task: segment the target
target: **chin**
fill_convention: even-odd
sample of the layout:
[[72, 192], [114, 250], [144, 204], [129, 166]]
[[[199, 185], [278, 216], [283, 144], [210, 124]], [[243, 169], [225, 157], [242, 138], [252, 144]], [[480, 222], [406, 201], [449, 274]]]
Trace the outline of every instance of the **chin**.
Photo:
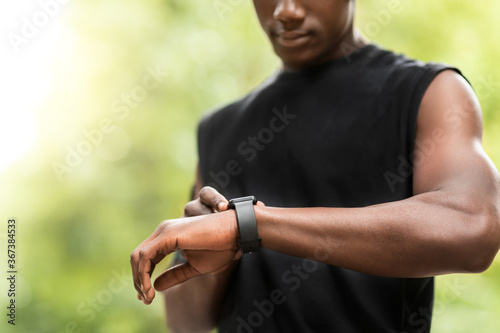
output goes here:
[[305, 69], [309, 67], [313, 66], [318, 63], [317, 58], [313, 57], [299, 56], [283, 56], [279, 54], [278, 55], [286, 68], [292, 70], [298, 70]]
[[281, 59], [283, 64], [288, 68], [292, 70], [299, 70], [311, 67], [321, 62], [322, 56], [321, 52], [316, 49], [312, 49], [310, 46], [306, 48], [289, 49], [285, 49], [278, 47], [274, 46], [274, 50], [278, 57]]

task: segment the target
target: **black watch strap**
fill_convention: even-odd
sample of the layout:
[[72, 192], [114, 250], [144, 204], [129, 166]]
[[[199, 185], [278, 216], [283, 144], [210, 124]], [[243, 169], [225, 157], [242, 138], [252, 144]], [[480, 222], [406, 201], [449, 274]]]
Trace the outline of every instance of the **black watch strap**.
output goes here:
[[258, 235], [257, 226], [254, 209], [254, 205], [257, 203], [257, 199], [253, 196], [249, 196], [245, 197], [237, 198], [229, 200], [229, 208], [235, 209], [237, 217], [238, 227], [240, 235], [240, 239], [239, 243], [242, 248], [242, 252], [245, 254], [259, 251], [261, 238]]

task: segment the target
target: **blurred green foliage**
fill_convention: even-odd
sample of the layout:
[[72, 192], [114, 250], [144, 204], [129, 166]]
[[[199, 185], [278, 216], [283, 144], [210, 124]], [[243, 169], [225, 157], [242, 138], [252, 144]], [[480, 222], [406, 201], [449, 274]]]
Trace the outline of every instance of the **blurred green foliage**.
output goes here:
[[[280, 66], [254, 16], [251, 1], [148, 0], [144, 1], [92, 0], [66, 3], [39, 39], [37, 46], [52, 37], [53, 45], [43, 50], [50, 79], [44, 98], [33, 112], [37, 127], [37, 140], [32, 150], [0, 174], [1, 219], [18, 218], [18, 262], [20, 275], [16, 332], [165, 332], [161, 297], [148, 307], [136, 300], [129, 267], [129, 254], [162, 220], [180, 216], [193, 182], [196, 162], [196, 128], [199, 117], [206, 111], [243, 95], [261, 82]], [[366, 36], [384, 47], [426, 61], [439, 61], [458, 66], [476, 89], [483, 108], [485, 123], [484, 146], [496, 165], [500, 166], [500, 119], [497, 110], [500, 100], [500, 45], [497, 38], [500, 3], [492, 0], [477, 2], [454, 1], [364, 0], [357, 3], [357, 24]], [[498, 258], [489, 271], [480, 275], [454, 275], [438, 278], [433, 332], [500, 332], [500, 262]], [[98, 129], [104, 118], [114, 127], [112, 133], [102, 133], [102, 139], [70, 172], [57, 175], [53, 162], [65, 164], [69, 149], [76, 150], [85, 138], [83, 132]], [[152, 69], [166, 72], [164, 78], [156, 87], [142, 91], [138, 88]], [[39, 56], [36, 44], [31, 42], [20, 49], [22, 54]], [[123, 95], [135, 93], [143, 96], [124, 108]], [[7, 303], [6, 285], [0, 284], [2, 305]], [[4, 314], [0, 330], [8, 329]], [[395, 5], [399, 6], [397, 15], [388, 10]], [[3, 245], [6, 239], [5, 230], [0, 230]]]

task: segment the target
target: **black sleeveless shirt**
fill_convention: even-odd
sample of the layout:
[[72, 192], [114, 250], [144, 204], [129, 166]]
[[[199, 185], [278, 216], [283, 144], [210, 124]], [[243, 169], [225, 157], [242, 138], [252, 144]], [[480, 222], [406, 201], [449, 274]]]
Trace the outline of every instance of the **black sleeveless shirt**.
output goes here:
[[[438, 64], [427, 64], [383, 50], [374, 45], [368, 45], [349, 56], [302, 71], [278, 73], [244, 98], [204, 117], [198, 130], [199, 160], [203, 183], [214, 187], [228, 198], [254, 195], [268, 206], [281, 207], [360, 207], [404, 199], [412, 196], [412, 152], [414, 148], [418, 110], [424, 93], [435, 76], [445, 69], [459, 70]], [[232, 277], [222, 305], [219, 332], [312, 332], [366, 332], [416, 333], [429, 332], [433, 298], [433, 278], [405, 279], [377, 277], [264, 249], [257, 253], [243, 256]]]

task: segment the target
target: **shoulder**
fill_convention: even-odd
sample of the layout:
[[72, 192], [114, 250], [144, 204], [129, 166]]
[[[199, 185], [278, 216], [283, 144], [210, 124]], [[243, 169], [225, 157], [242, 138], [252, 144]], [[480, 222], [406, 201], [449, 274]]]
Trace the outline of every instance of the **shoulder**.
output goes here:
[[211, 133], [220, 133], [223, 129], [227, 127], [227, 124], [232, 122], [236, 117], [237, 119], [238, 110], [240, 110], [242, 105], [249, 96], [243, 98], [220, 107], [215, 108], [204, 113], [201, 118], [198, 125], [198, 136], [201, 140], [205, 140], [213, 134]]
[[460, 74], [460, 71], [454, 67], [443, 63], [435, 62], [424, 62], [420, 60], [412, 58], [406, 55], [382, 48], [376, 45], [371, 45], [369, 52], [367, 52], [366, 60], [367, 66], [383, 71], [395, 78], [406, 78], [416, 82], [425, 78], [430, 83], [434, 77], [442, 71], [450, 68]]
[[[415, 154], [414, 189], [415, 194], [447, 187], [451, 184], [458, 186], [466, 186], [468, 193], [476, 192], [477, 196], [487, 192], [490, 185], [483, 180], [492, 175], [497, 172], [482, 148], [482, 116], [480, 104], [472, 88], [464, 78], [455, 72], [451, 71], [443, 71], [432, 81], [423, 98], [418, 115]], [[477, 184], [481, 184], [478, 188]]]
[[482, 131], [482, 116], [480, 104], [472, 88], [465, 78], [456, 71], [444, 70], [439, 73], [431, 82], [423, 97], [419, 112], [417, 127], [417, 131], [422, 134], [433, 128], [438, 127], [456, 135], [480, 138]]
[[452, 70], [460, 74], [460, 72], [457, 68], [443, 63], [433, 62], [424, 62], [396, 52], [384, 49], [375, 44], [369, 44], [366, 49], [361, 51], [360, 56], [353, 61], [354, 66], [350, 66], [352, 73], [352, 79], [358, 84], [375, 85], [374, 89], [378, 97], [383, 96], [404, 108], [411, 108], [410, 112], [414, 114], [419, 105], [426, 90], [437, 75], [443, 71], [448, 70]]

